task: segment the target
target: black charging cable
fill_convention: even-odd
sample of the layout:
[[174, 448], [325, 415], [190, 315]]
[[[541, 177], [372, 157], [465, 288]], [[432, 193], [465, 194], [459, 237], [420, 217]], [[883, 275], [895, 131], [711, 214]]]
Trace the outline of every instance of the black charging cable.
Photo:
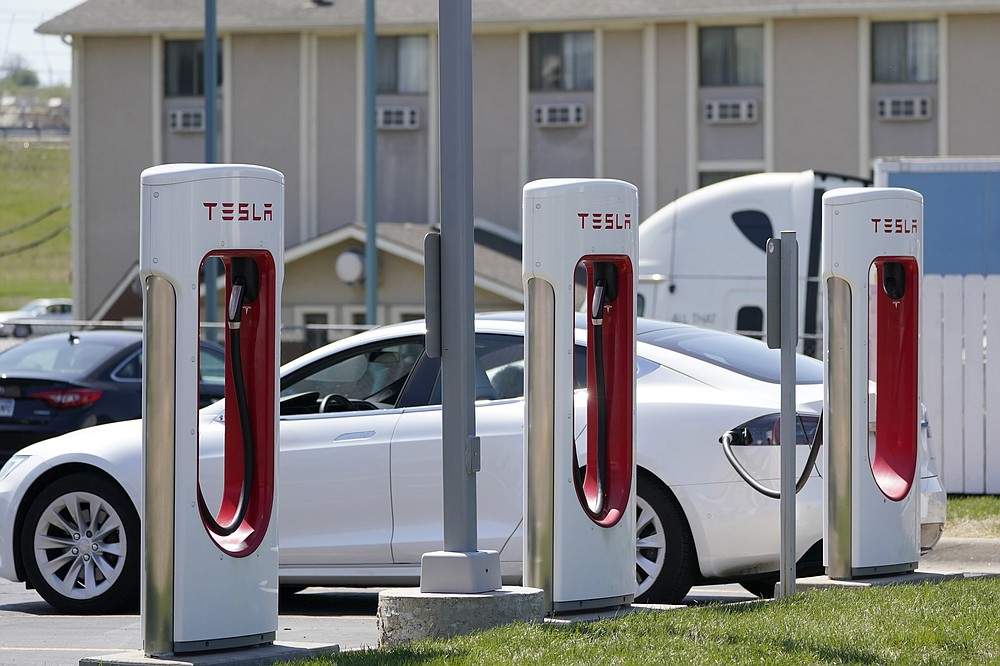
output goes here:
[[606, 502], [607, 448], [607, 401], [604, 363], [603, 334], [604, 306], [609, 296], [608, 280], [603, 277], [596, 277], [594, 284], [594, 292], [590, 308], [591, 322], [593, 329], [593, 341], [597, 408], [596, 439], [596, 497], [588, 499], [583, 489], [583, 474], [574, 444], [573, 455], [575, 483], [578, 499], [595, 517], [603, 514]]
[[225, 525], [220, 524], [209, 509], [203, 495], [200, 482], [198, 484], [198, 504], [203, 519], [210, 531], [221, 537], [229, 536], [236, 532], [245, 519], [248, 510], [250, 491], [254, 482], [255, 469], [254, 464], [254, 444], [243, 372], [240, 338], [240, 328], [244, 303], [253, 300], [256, 296], [253, 289], [248, 289], [246, 277], [238, 275], [233, 278], [227, 312], [228, 342], [233, 379], [234, 390], [239, 418], [243, 448], [243, 476], [237, 508], [231, 520]]
[[[764, 485], [749, 472], [738, 459], [732, 449], [732, 444], [734, 439], [744, 442], [750, 438], [749, 431], [745, 428], [741, 430], [731, 430], [723, 434], [719, 441], [723, 444], [724, 454], [734, 469], [749, 486], [759, 493], [771, 499], [780, 499], [781, 495], [780, 490], [775, 490]], [[800, 492], [807, 482], [810, 474], [815, 465], [818, 454], [823, 442], [822, 427], [822, 412], [811, 443], [807, 461], [795, 485], [795, 493]]]

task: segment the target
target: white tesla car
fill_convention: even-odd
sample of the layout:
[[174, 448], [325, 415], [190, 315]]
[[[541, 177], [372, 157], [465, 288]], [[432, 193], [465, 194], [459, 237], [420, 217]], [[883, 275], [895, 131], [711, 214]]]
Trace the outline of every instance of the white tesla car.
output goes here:
[[[422, 554], [442, 548], [440, 361], [424, 355], [422, 321], [379, 328], [330, 344], [281, 368], [279, 507], [280, 582], [284, 585], [417, 585]], [[779, 502], [756, 493], [736, 474], [724, 455], [719, 436], [731, 429], [747, 426], [750, 435], [734, 450], [745, 467], [764, 483], [778, 487], [779, 353], [743, 336], [642, 319], [637, 328], [637, 453], [636, 580], [638, 600], [678, 602], [695, 583], [737, 581], [752, 591], [766, 593], [778, 578]], [[21, 449], [0, 472], [0, 577], [25, 582], [55, 607], [68, 612], [106, 612], [135, 603], [139, 582], [141, 422], [133, 421], [84, 429]], [[521, 577], [523, 382], [523, 319], [520, 313], [476, 318], [477, 395], [476, 418], [482, 445], [481, 472], [477, 476], [479, 548], [500, 551], [505, 583], [517, 584]], [[797, 499], [797, 549], [801, 572], [821, 572], [822, 484], [815, 469]], [[822, 400], [822, 365], [812, 358], [798, 357], [799, 471], [804, 468]], [[222, 402], [200, 411], [201, 468], [205, 483], [221, 476]], [[925, 523], [943, 522], [944, 495], [933, 473], [924, 465]], [[577, 359], [584, 363], [585, 320], [577, 319]], [[584, 423], [584, 400], [577, 400], [578, 423]]]

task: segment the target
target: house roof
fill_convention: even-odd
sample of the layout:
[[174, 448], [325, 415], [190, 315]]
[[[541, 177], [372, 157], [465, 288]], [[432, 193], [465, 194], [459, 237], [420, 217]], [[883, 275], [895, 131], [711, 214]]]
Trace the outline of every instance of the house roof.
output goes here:
[[[473, 0], [473, 21], [478, 27], [556, 23], [566, 26], [574, 25], [724, 18], [824, 15], [831, 16], [926, 12], [936, 14], [943, 10], [940, 0], [712, 0], [545, 0]], [[39, 26], [36, 31], [47, 34], [111, 35], [201, 32], [204, 24], [204, 0], [88, 0]], [[357, 32], [364, 23], [365, 0], [217, 0], [217, 27], [220, 32], [274, 32], [308, 30]], [[438, 0], [379, 0], [376, 4], [376, 22], [382, 30], [421, 28], [434, 29], [437, 24], [439, 4]], [[950, 0], [946, 8], [949, 13], [1000, 11], [1000, 0]]]
[[[479, 244], [474, 247], [475, 286], [518, 303], [523, 302], [521, 261]], [[381, 223], [376, 226], [376, 245], [379, 250], [393, 254], [421, 266], [424, 262], [423, 244], [425, 235], [433, 229], [425, 225], [406, 223]], [[349, 240], [353, 240], [363, 244], [366, 238], [366, 230], [361, 224], [350, 224], [292, 247], [285, 251], [284, 260], [286, 265]]]

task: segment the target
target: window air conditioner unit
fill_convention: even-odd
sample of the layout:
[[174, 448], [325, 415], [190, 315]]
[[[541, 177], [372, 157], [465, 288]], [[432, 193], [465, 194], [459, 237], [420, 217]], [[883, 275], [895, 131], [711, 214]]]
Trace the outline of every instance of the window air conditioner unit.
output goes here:
[[419, 108], [412, 106], [379, 106], [376, 111], [376, 128], [382, 130], [414, 130], [420, 128], [420, 119]]
[[706, 101], [703, 108], [703, 120], [710, 124], [726, 124], [755, 123], [758, 119], [758, 102], [753, 99], [722, 99]]
[[534, 126], [542, 128], [558, 128], [581, 127], [586, 124], [586, 107], [579, 103], [552, 103], [550, 104], [537, 104], [533, 106], [532, 113]]
[[205, 114], [203, 109], [190, 109], [178, 109], [170, 110], [168, 115], [169, 129], [174, 132], [204, 132], [205, 128]]
[[930, 96], [881, 96], [876, 99], [876, 112], [879, 119], [889, 121], [925, 120], [932, 118], [932, 104]]

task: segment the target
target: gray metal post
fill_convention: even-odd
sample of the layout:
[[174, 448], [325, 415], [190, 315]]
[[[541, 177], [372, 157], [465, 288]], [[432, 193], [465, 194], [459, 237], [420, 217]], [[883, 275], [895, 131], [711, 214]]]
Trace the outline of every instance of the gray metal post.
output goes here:
[[376, 189], [376, 135], [375, 131], [376, 117], [376, 55], [375, 0], [365, 0], [364, 66], [364, 212], [366, 232], [364, 267], [364, 274], [366, 313], [366, 324], [377, 325], [377, 243], [376, 224], [377, 220]]
[[216, 0], [205, 0], [204, 55], [203, 69], [204, 121], [205, 132], [204, 137], [204, 162], [209, 163], [217, 162], [217, 142], [216, 121], [217, 93], [216, 84], [218, 79], [217, 74], [217, 53]]
[[473, 552], [477, 548], [476, 477], [478, 458], [474, 402], [475, 390], [473, 215], [471, 0], [439, 0], [441, 227], [441, 282], [442, 321], [448, 323], [441, 330], [442, 360], [444, 551]]
[[780, 524], [781, 541], [779, 562], [780, 568], [780, 581], [776, 596], [782, 598], [794, 594], [796, 573], [795, 536], [796, 492], [796, 433], [797, 429], [796, 402], [796, 348], [798, 340], [798, 246], [795, 231], [781, 231], [781, 280], [780, 301], [781, 330], [780, 375], [781, 386], [780, 459]]
[[[217, 13], [216, 0], [205, 0], [203, 56], [203, 87], [204, 109], [204, 163], [217, 163], [217, 132], [216, 127], [217, 105]], [[217, 309], [216, 287], [219, 263], [218, 259], [210, 258], [204, 264], [205, 302], [204, 322], [215, 322]], [[204, 338], [216, 342], [217, 334], [215, 329], [210, 327], [204, 331]]]
[[[476, 476], [480, 466], [480, 442], [475, 433], [475, 356], [473, 283], [472, 86], [471, 0], [439, 0], [441, 226], [439, 257], [439, 321], [448, 323], [438, 327], [442, 373], [442, 448], [443, 550], [424, 554], [421, 559], [421, 593], [467, 594], [494, 591], [502, 586], [498, 551], [477, 551]], [[434, 256], [436, 241], [428, 240]]]

